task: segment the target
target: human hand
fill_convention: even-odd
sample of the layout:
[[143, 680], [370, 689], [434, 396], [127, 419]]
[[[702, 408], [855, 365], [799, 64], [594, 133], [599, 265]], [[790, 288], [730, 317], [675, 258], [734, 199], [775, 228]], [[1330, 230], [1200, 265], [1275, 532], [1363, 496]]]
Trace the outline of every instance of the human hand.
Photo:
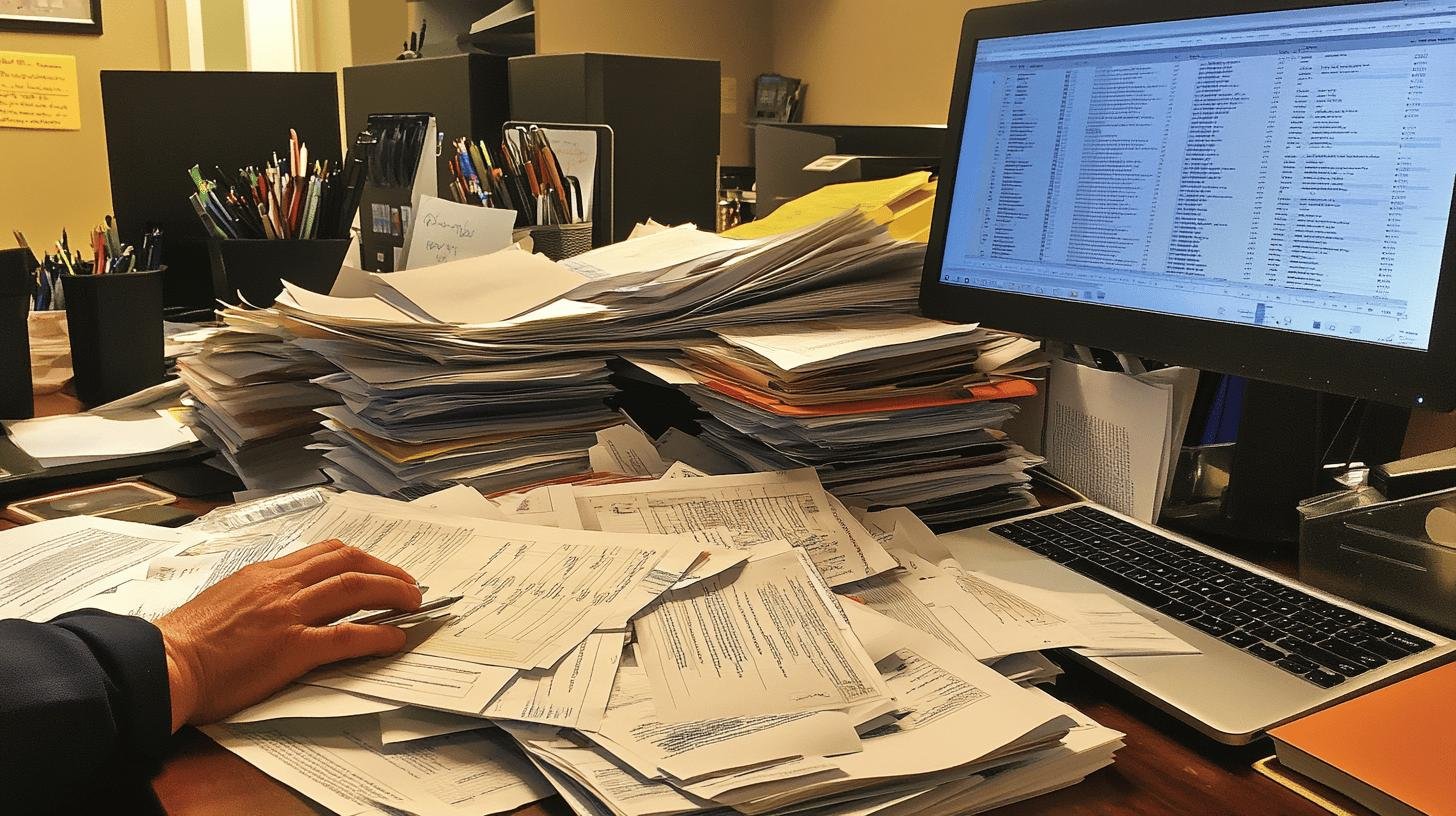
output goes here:
[[413, 578], [406, 571], [331, 539], [277, 559], [246, 566], [157, 621], [165, 646], [174, 732], [183, 725], [211, 723], [270, 696], [292, 680], [321, 665], [349, 658], [391, 654], [405, 646], [405, 631], [395, 626], [331, 623], [363, 609], [416, 609], [422, 598]]

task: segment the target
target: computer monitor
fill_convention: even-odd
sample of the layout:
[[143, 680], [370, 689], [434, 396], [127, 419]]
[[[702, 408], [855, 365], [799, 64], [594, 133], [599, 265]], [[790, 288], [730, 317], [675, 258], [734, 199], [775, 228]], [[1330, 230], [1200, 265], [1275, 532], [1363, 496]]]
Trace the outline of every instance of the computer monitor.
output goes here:
[[1456, 405], [1456, 262], [1447, 252], [1456, 169], [1456, 2], [1437, 0], [1347, 3], [1046, 1], [970, 11], [966, 16], [921, 298], [924, 313], [1289, 385], [1403, 405], [1448, 409]]
[[1319, 428], [1319, 391], [1401, 406], [1456, 407], [1456, 264], [1449, 253], [1456, 168], [1456, 0], [1165, 3], [1146, 0], [1045, 0], [970, 11], [965, 18], [940, 183], [921, 292], [923, 313], [1250, 378], [1225, 515], [1257, 522], [1277, 518], [1275, 538], [1291, 533], [1295, 499], [1313, 493], [1328, 429]]

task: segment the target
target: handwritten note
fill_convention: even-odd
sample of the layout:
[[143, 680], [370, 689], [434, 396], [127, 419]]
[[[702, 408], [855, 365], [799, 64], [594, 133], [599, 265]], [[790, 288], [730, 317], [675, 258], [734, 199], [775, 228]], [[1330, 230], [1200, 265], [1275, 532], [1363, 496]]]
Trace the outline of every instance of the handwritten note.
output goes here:
[[399, 269], [414, 269], [489, 254], [510, 246], [512, 229], [516, 218], [516, 211], [462, 204], [430, 196], [422, 196], [407, 238]]
[[80, 117], [76, 62], [74, 56], [0, 51], [0, 127], [33, 129], [80, 130]]

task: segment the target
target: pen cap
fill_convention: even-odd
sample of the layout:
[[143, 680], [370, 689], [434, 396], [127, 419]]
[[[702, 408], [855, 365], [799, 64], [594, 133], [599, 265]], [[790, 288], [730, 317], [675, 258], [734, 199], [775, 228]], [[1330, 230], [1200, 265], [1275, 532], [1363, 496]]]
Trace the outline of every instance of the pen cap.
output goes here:
[[70, 338], [75, 390], [80, 401], [88, 407], [126, 396], [161, 382], [164, 378], [163, 325], [163, 281], [165, 268], [158, 270], [98, 275], [64, 275], [62, 279]]
[[240, 295], [249, 303], [258, 307], [270, 307], [282, 289], [282, 281], [322, 294], [329, 293], [344, 261], [350, 242], [349, 238], [294, 240], [244, 239], [210, 240], [209, 248], [216, 299], [237, 304]]
[[0, 384], [0, 418], [9, 419], [27, 418], [33, 415], [33, 402], [28, 327], [28, 317], [33, 286], [32, 264], [29, 250], [21, 248], [0, 250]]

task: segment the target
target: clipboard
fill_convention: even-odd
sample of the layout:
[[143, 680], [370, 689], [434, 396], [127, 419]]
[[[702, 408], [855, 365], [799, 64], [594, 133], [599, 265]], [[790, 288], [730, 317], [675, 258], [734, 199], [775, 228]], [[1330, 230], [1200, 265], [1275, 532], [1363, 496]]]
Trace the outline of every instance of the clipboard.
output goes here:
[[596, 134], [597, 166], [591, 207], [592, 235], [592, 247], [601, 247], [613, 242], [614, 219], [613, 204], [614, 156], [614, 132], [610, 126], [602, 125], [532, 121], [508, 121], [502, 125], [503, 133], [517, 127], [529, 128], [534, 125], [546, 130], [565, 130], [590, 131]]

